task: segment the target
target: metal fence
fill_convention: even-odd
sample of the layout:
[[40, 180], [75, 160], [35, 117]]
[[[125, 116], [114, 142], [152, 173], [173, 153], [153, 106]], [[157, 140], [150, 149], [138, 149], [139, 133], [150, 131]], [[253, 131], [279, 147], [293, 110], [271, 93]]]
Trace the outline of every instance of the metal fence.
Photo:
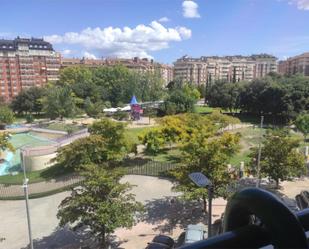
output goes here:
[[177, 167], [177, 164], [162, 162], [153, 161], [141, 162], [137, 162], [139, 161], [135, 162], [134, 161], [135, 165], [125, 167], [126, 174], [132, 175], [136, 175], [155, 176], [161, 176], [166, 175], [168, 171]]
[[[32, 183], [29, 184], [29, 191], [30, 197], [37, 197], [51, 194], [62, 191], [82, 182], [83, 178], [78, 175], [74, 174], [60, 177], [56, 179], [48, 180], [44, 182]], [[161, 162], [153, 161], [132, 161], [125, 163], [124, 168], [125, 174], [132, 175], [158, 176], [167, 176], [168, 171], [175, 168], [177, 164]], [[18, 199], [23, 197], [23, 190], [21, 186], [22, 182], [20, 185], [0, 184], [0, 199]]]
[[[30, 197], [41, 196], [52, 194], [69, 188], [75, 185], [80, 183], [83, 179], [82, 177], [78, 175], [73, 174], [71, 175], [60, 177], [57, 179], [49, 180], [44, 182], [32, 183], [29, 184], [29, 193]], [[22, 182], [20, 185], [0, 184], [0, 199], [4, 199], [9, 198], [16, 199], [23, 198], [24, 194], [22, 186]]]

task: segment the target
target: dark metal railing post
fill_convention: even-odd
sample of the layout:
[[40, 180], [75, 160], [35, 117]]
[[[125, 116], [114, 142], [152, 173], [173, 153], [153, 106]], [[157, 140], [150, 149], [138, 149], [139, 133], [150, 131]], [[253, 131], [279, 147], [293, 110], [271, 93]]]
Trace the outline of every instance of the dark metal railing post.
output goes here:
[[209, 239], [212, 235], [212, 199], [213, 191], [213, 187], [214, 186], [210, 185], [208, 187], [208, 237]]

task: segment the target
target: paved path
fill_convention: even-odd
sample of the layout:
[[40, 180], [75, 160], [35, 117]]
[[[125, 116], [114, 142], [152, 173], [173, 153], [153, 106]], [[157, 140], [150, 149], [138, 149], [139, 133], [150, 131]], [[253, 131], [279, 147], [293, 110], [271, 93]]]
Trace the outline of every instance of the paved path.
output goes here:
[[[131, 190], [136, 195], [136, 199], [144, 203], [146, 207], [146, 212], [141, 221], [131, 229], [118, 229], [114, 235], [117, 236], [117, 241], [121, 244], [117, 248], [133, 249], [144, 248], [153, 237], [161, 232], [171, 235], [176, 238], [183, 230], [183, 226], [192, 221], [193, 214], [191, 209], [186, 209], [183, 203], [178, 203], [171, 204], [170, 199], [180, 194], [171, 191], [172, 183], [166, 179], [144, 176], [135, 176], [131, 175], [123, 177], [122, 181], [137, 185]], [[58, 194], [38, 199], [30, 199], [30, 210], [35, 249], [65, 249], [63, 248], [77, 249], [80, 237], [70, 232], [66, 229], [59, 229], [56, 215], [58, 206], [63, 199], [69, 195], [69, 191]], [[4, 237], [7, 239], [0, 244], [0, 249], [24, 249], [28, 243], [27, 225], [25, 207], [25, 202], [23, 201], [0, 201], [0, 212], [2, 219], [0, 229], [0, 237]], [[219, 211], [224, 209], [225, 203], [219, 203], [216, 200], [215, 205], [220, 205], [214, 209]], [[214, 215], [217, 215], [215, 210]], [[190, 212], [185, 211], [190, 210]]]
[[[34, 194], [42, 193], [51, 191], [70, 186], [77, 183], [81, 181], [83, 179], [79, 176], [75, 175], [71, 175], [69, 176], [62, 177], [55, 179], [53, 179], [49, 181], [36, 183], [29, 184], [29, 195]], [[24, 194], [23, 190], [22, 185], [14, 185], [0, 184], [0, 198], [3, 197], [16, 197], [23, 196]]]

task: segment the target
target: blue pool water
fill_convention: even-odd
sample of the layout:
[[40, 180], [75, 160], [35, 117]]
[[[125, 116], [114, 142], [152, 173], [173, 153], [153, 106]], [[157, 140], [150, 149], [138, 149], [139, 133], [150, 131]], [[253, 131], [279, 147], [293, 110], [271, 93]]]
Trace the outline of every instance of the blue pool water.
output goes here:
[[25, 127], [21, 124], [15, 123], [17, 124], [6, 125], [5, 128], [8, 129], [13, 129]]
[[6, 154], [6, 158], [3, 160], [5, 160], [4, 162], [0, 164], [0, 175], [4, 175], [9, 174], [9, 171], [8, 171], [11, 166], [10, 161], [12, 161], [13, 157], [14, 154], [11, 152], [7, 152]]

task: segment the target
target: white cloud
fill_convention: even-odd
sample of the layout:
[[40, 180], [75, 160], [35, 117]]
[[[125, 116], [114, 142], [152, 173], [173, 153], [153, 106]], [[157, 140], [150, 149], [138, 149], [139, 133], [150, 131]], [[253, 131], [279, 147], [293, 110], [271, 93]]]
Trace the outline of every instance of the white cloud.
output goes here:
[[290, 0], [289, 2], [290, 4], [294, 4], [296, 5], [298, 9], [303, 10], [309, 10], [309, 0]]
[[72, 54], [72, 51], [70, 49], [66, 49], [62, 51], [63, 56], [64, 55], [68, 55]]
[[164, 22], [168, 22], [171, 20], [167, 17], [163, 17], [159, 19], [158, 18], [158, 22], [162, 22], [160, 23]]
[[186, 18], [200, 18], [200, 14], [198, 12], [198, 4], [193, 1], [189, 0], [184, 0], [182, 4], [183, 10], [183, 16]]
[[54, 44], [74, 44], [82, 46], [88, 51], [90, 51], [98, 55], [108, 57], [117, 57], [130, 58], [135, 56], [142, 57], [151, 57], [149, 52], [161, 50], [169, 47], [169, 42], [179, 42], [185, 39], [189, 39], [191, 36], [191, 30], [185, 27], [181, 27], [167, 28], [157, 21], [153, 21], [148, 25], [141, 24], [133, 28], [128, 27], [120, 28], [109, 27], [103, 28], [91, 28], [89, 27], [79, 32], [68, 32], [62, 35], [58, 35], [56, 34], [43, 37], [48, 41]]
[[93, 54], [86, 51], [86, 52], [83, 53], [83, 57], [84, 57], [88, 59], [97, 59], [97, 57]]

